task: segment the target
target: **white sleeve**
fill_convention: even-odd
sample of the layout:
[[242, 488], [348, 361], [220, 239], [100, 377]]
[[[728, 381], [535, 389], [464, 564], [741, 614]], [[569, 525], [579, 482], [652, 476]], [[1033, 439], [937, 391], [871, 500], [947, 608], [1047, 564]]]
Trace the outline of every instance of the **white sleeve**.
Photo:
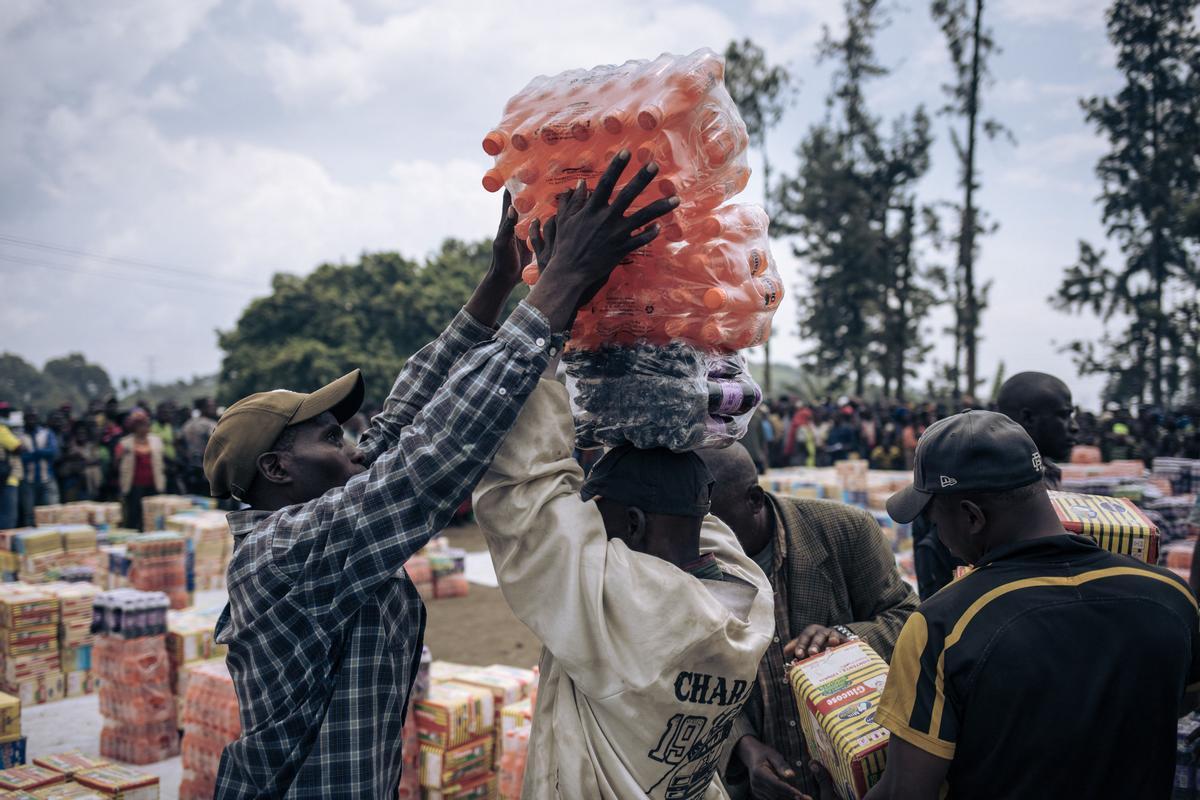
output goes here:
[[661, 559], [630, 551], [622, 541], [609, 541], [596, 505], [579, 499], [583, 473], [572, 457], [573, 429], [566, 392], [560, 384], [543, 379], [529, 398], [516, 423], [474, 494], [474, 509], [490, 550], [500, 587], [513, 611], [540, 639], [583, 692], [595, 699], [650, 685], [691, 646], [717, 633], [722, 627], [741, 625], [699, 580]]

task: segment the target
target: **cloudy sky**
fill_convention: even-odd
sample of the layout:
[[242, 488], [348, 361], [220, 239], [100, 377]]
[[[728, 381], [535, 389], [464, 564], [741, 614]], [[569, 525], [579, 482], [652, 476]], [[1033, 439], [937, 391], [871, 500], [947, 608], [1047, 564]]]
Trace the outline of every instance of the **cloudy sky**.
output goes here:
[[[839, 23], [836, 0], [525, 2], [370, 0], [118, 0], [102, 3], [7, 0], [0, 5], [0, 201], [0, 347], [38, 363], [76, 349], [121, 376], [172, 378], [215, 372], [220, 360], [215, 331], [231, 328], [248, 299], [266, 292], [274, 271], [307, 272], [323, 261], [354, 260], [363, 250], [396, 249], [415, 258], [431, 252], [444, 236], [481, 237], [494, 230], [499, 198], [482, 190], [479, 179], [491, 161], [478, 146], [508, 98], [536, 74], [724, 45], [732, 38], [751, 37], [792, 69], [802, 85], [798, 101], [768, 142], [773, 167], [794, 170], [794, 146], [822, 110], [829, 75], [813, 58], [822, 25]], [[1056, 345], [1076, 335], [1099, 336], [1098, 322], [1051, 312], [1046, 303], [1080, 238], [1101, 239], [1092, 168], [1104, 145], [1084, 123], [1076, 99], [1118, 85], [1099, 0], [993, 0], [988, 8], [1001, 53], [986, 103], [1016, 134], [1019, 144], [989, 143], [982, 148], [982, 205], [1001, 226], [983, 242], [979, 274], [995, 282], [982, 330], [981, 371], [1041, 369], [1072, 379], [1075, 370]], [[949, 75], [944, 45], [923, 0], [898, 0], [878, 51], [894, 73], [872, 86], [871, 102], [886, 117], [942, 101], [937, 88]], [[775, 247], [792, 295], [777, 313], [773, 356], [793, 362], [805, 346], [796, 329], [794, 297], [803, 290], [799, 268], [782, 241]], [[924, 201], [952, 198], [955, 176], [944, 120], [938, 120], [934, 169], [920, 188]], [[1080, 402], [1096, 403], [1098, 380], [1071, 380]], [[758, 202], [760, 183], [754, 178], [740, 200]]]

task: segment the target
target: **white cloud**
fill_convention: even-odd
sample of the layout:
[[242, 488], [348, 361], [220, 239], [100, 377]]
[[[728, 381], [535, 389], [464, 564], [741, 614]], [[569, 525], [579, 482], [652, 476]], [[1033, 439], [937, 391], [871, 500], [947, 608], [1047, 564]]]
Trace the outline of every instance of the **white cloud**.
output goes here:
[[1066, 24], [1091, 29], [1104, 26], [1104, 14], [1109, 4], [1106, 0], [1000, 0], [996, 9], [999, 17], [1003, 20], [1029, 25]]

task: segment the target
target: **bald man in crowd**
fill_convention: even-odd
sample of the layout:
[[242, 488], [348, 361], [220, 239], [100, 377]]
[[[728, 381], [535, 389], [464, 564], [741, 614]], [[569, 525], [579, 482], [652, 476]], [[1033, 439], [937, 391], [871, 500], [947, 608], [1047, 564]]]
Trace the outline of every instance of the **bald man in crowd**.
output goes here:
[[[1069, 460], [1078, 430], [1071, 390], [1061, 379], [1045, 373], [1028, 371], [1011, 376], [1001, 387], [996, 398], [997, 410], [1019, 424], [1034, 442], [1042, 456], [1043, 482], [1048, 489], [1060, 489], [1062, 470], [1053, 462]], [[954, 569], [962, 563], [954, 558], [940, 540], [931, 524], [923, 517], [913, 522], [914, 560], [921, 599], [927, 599], [951, 581]]]
[[756, 683], [727, 740], [725, 785], [732, 798], [784, 798], [819, 797], [818, 785], [808, 767], [810, 749], [803, 739], [798, 708], [787, 682], [785, 665], [794, 657], [806, 657], [857, 635], [888, 660], [902, 627], [917, 605], [915, 593], [899, 576], [893, 554], [876, 521], [861, 509], [829, 501], [779, 497], [762, 490], [755, 463], [741, 443], [724, 449], [699, 451], [714, 478], [712, 513], [731, 528], [744, 549], [765, 573], [774, 592], [775, 634], [759, 666]]

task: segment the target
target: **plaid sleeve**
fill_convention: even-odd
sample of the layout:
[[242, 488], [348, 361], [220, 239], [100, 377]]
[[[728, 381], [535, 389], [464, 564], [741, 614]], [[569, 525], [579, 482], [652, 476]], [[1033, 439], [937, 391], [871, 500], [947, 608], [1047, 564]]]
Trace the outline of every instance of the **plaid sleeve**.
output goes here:
[[442, 384], [454, 363], [470, 348], [494, 335], [496, 330], [479, 322], [463, 308], [440, 336], [409, 358], [394, 384], [381, 413], [374, 417], [359, 444], [367, 459], [367, 463], [372, 463], [397, 441], [401, 430], [410, 423]]
[[362, 603], [434, 534], [443, 528], [485, 471], [549, 360], [549, 351], [562, 345], [560, 337], [552, 339], [547, 321], [536, 309], [522, 302], [493, 339], [476, 345], [459, 359], [442, 387], [399, 434], [398, 443], [382, 454], [366, 473], [313, 501], [276, 512], [271, 547], [273, 563], [293, 585], [293, 592], [326, 630], [336, 630], [350, 620]]

